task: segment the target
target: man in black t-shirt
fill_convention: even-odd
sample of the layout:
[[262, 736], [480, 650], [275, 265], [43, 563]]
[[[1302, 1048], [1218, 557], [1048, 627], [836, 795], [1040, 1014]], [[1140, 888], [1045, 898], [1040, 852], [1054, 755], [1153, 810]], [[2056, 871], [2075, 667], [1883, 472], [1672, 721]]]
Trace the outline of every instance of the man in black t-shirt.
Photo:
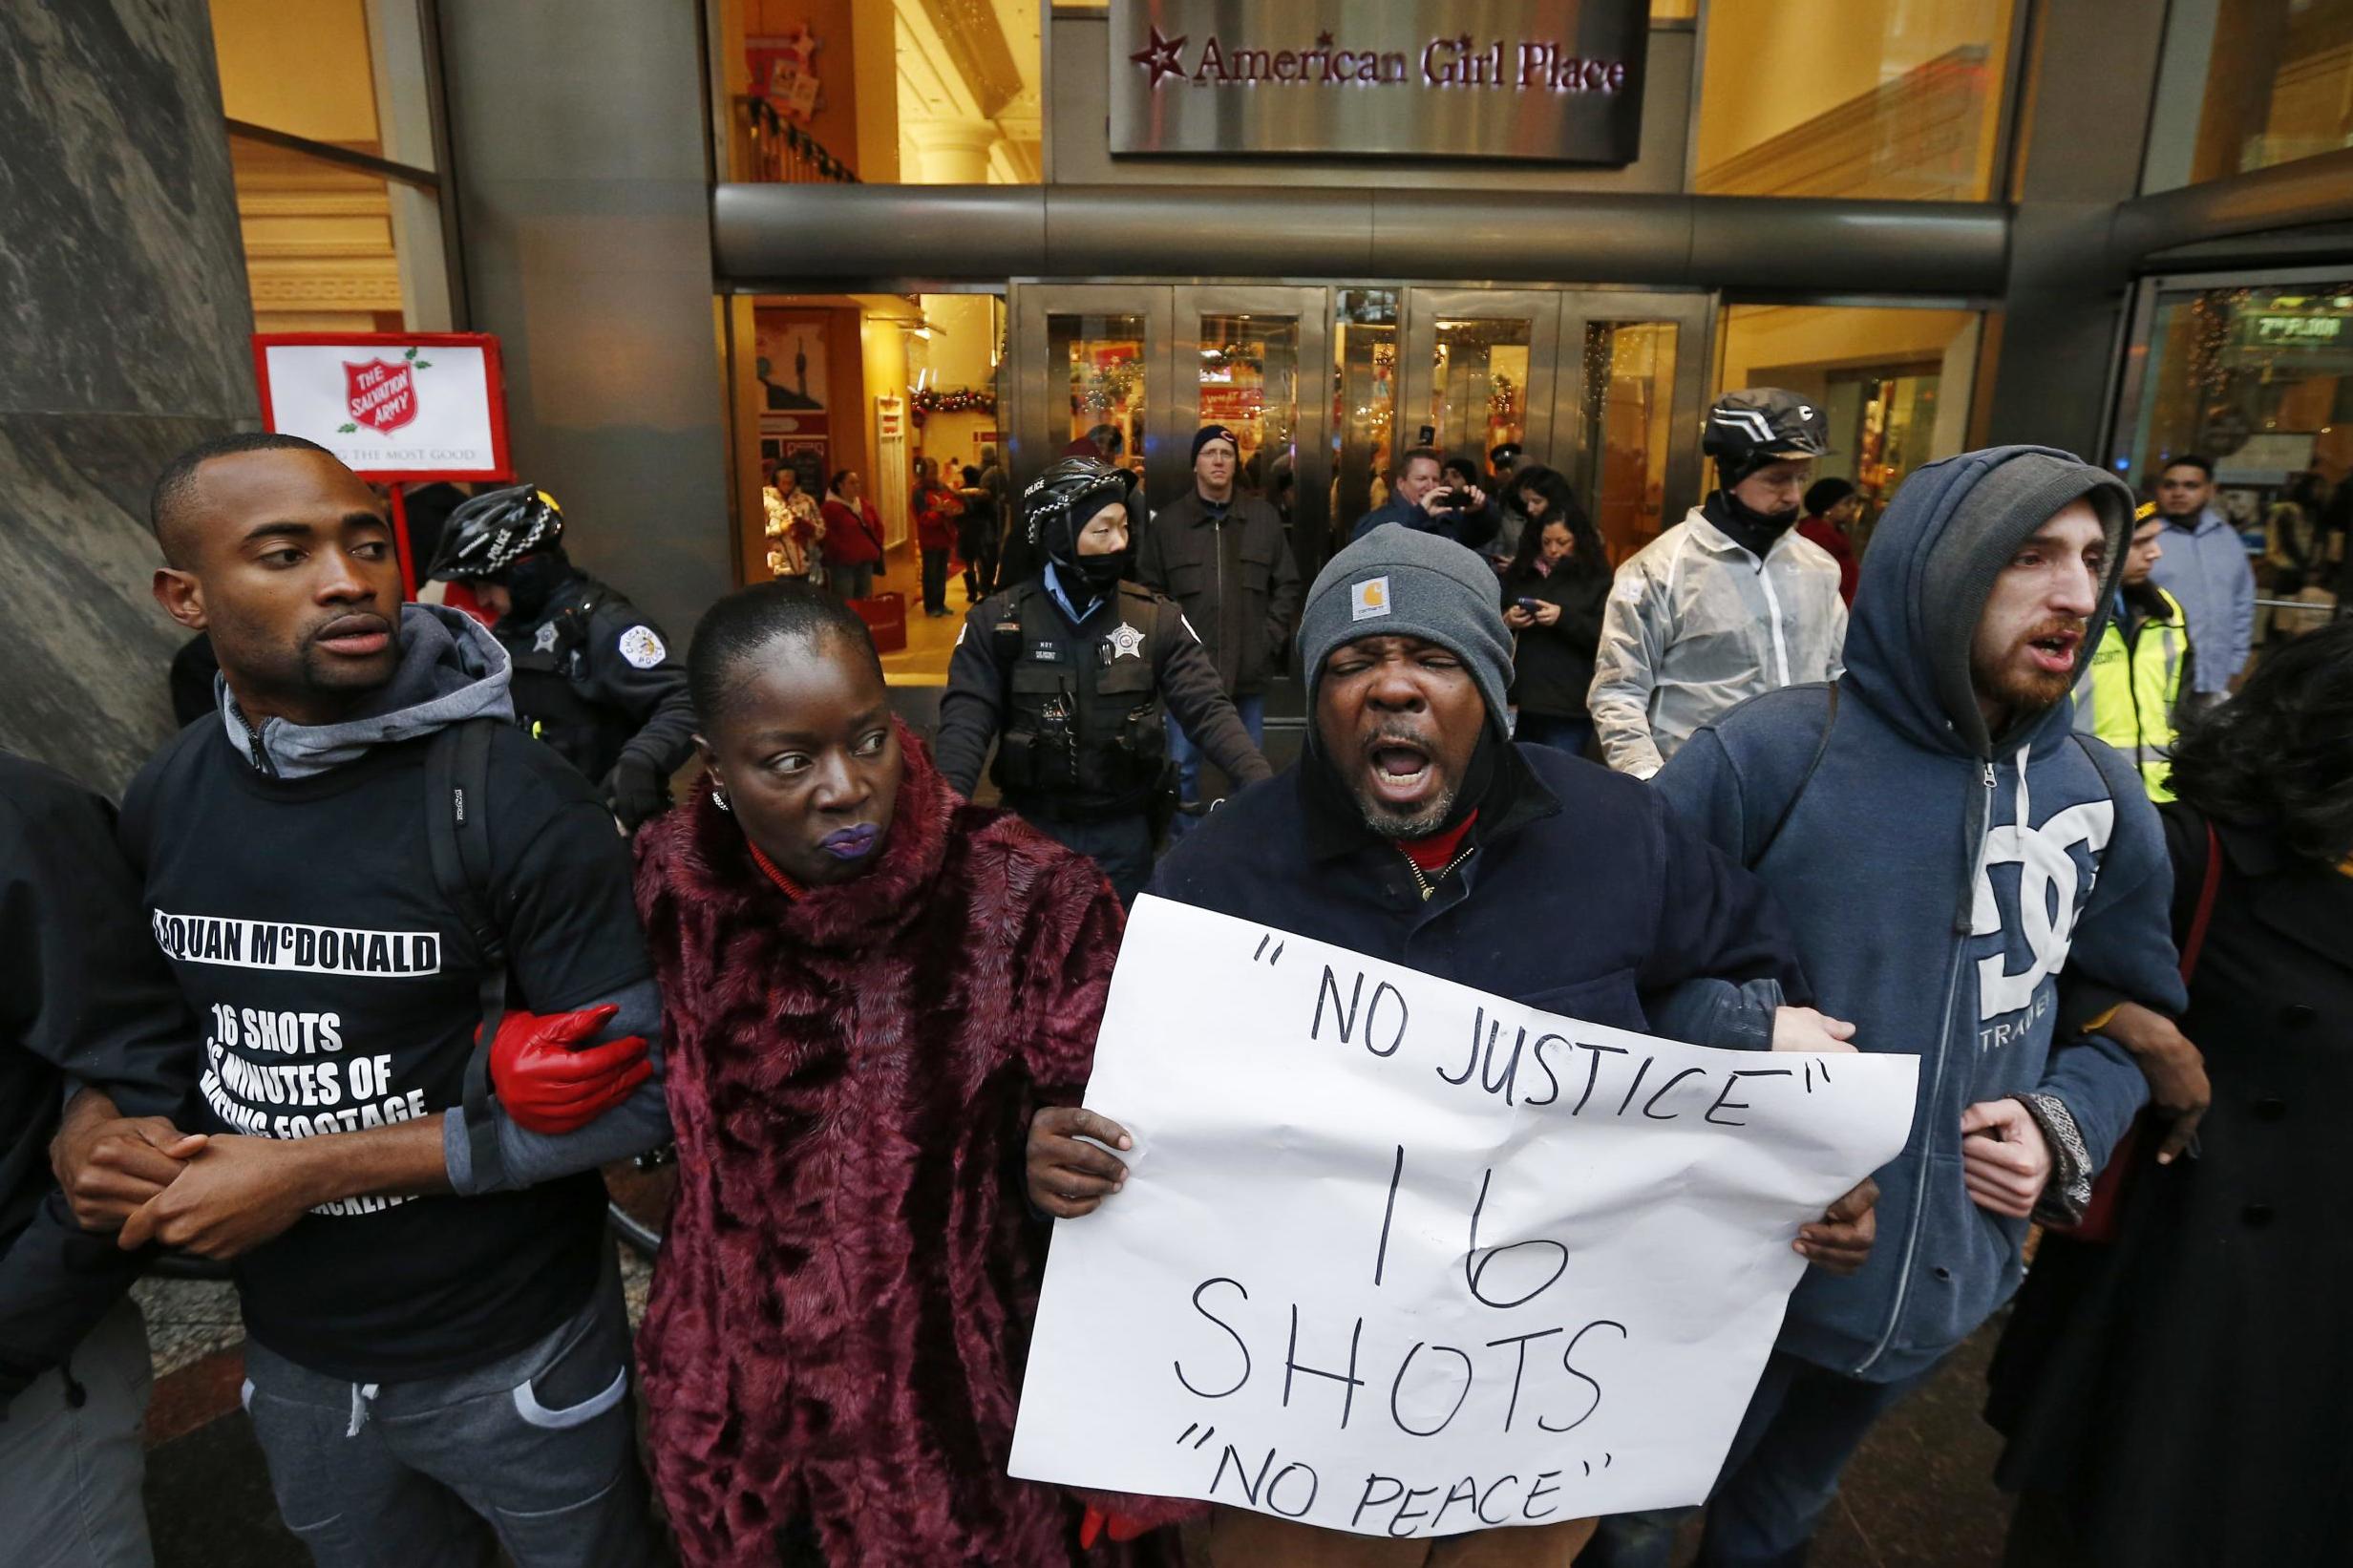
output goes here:
[[123, 1222], [122, 1245], [154, 1240], [233, 1261], [247, 1330], [248, 1405], [285, 1519], [323, 1564], [483, 1561], [495, 1540], [519, 1567], [647, 1561], [652, 1549], [628, 1400], [628, 1333], [595, 1168], [668, 1135], [659, 1079], [622, 1052], [554, 1053], [556, 1072], [595, 1060], [586, 1092], [606, 1111], [573, 1133], [534, 1134], [495, 1111], [498, 1171], [477, 1170], [461, 1108], [487, 960], [432, 873], [425, 755], [438, 730], [492, 717], [484, 901], [503, 941], [510, 998], [494, 1060], [550, 1015], [613, 1006], [605, 1034], [657, 1035], [659, 1006], [633, 910], [625, 847], [583, 778], [512, 725], [508, 659], [485, 630], [456, 611], [401, 604], [390, 529], [372, 493], [327, 452], [290, 437], [251, 434], [205, 444], [166, 467], [151, 505], [165, 561], [156, 597], [183, 626], [210, 631], [223, 674], [216, 720], [195, 724], [144, 769], [125, 799], [121, 841], [140, 876], [151, 931], [205, 1035], [195, 1077], [205, 1146]]

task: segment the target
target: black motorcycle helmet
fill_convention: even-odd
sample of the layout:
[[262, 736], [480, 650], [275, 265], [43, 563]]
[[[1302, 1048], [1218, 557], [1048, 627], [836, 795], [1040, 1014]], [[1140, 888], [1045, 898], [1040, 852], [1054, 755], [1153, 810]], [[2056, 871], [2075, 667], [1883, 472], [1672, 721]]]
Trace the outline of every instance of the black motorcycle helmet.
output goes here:
[[553, 498], [534, 485], [522, 484], [486, 492], [464, 501], [450, 514], [426, 576], [446, 581], [475, 581], [501, 578], [519, 558], [558, 549], [563, 529], [562, 512]]
[[1798, 394], [1778, 388], [1756, 388], [1724, 393], [1709, 409], [1703, 437], [1703, 451], [1717, 463], [1722, 486], [1728, 489], [1773, 461], [1794, 457], [1817, 457], [1830, 453], [1828, 418], [1821, 409]]
[[1022, 514], [1029, 542], [1058, 566], [1077, 566], [1076, 540], [1087, 521], [1109, 503], [1125, 503], [1135, 482], [1134, 474], [1094, 456], [1071, 456], [1059, 459], [1022, 492]]

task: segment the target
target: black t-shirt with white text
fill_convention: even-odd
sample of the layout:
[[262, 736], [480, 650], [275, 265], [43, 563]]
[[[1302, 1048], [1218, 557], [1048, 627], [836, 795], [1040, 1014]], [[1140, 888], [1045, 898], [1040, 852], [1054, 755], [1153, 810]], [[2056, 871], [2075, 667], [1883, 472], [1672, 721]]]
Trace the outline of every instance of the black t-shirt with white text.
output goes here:
[[[218, 722], [197, 722], [141, 773], [124, 800], [122, 844], [143, 878], [148, 922], [206, 1036], [199, 1091], [204, 1131], [284, 1138], [339, 1133], [432, 1116], [458, 1105], [479, 1017], [479, 955], [431, 873], [423, 738], [377, 746], [357, 760], [299, 780], [267, 777], [238, 753]], [[235, 1263], [247, 1331], [275, 1353], [326, 1375], [366, 1383], [454, 1375], [533, 1342], [583, 1305], [597, 1279], [604, 1195], [593, 1171], [515, 1194], [348, 1198], [317, 1209]], [[492, 915], [506, 938], [510, 1006], [546, 1013], [581, 1006], [643, 981], [650, 971], [633, 907], [626, 846], [584, 782], [555, 752], [502, 726], [491, 749], [488, 818]]]

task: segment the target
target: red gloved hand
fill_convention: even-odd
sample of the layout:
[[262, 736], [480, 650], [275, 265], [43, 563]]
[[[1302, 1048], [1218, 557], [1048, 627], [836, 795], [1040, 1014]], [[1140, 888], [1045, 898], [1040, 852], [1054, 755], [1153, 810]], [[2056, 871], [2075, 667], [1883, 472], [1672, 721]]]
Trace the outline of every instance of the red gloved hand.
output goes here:
[[585, 1046], [618, 1014], [617, 1006], [605, 1006], [546, 1016], [513, 1010], [503, 1015], [491, 1049], [490, 1069], [494, 1089], [511, 1119], [527, 1130], [545, 1134], [572, 1134], [621, 1103], [652, 1073], [645, 1038], [632, 1036], [591, 1047]]
[[1155, 1527], [1114, 1513], [1109, 1514], [1091, 1504], [1086, 1508], [1080, 1533], [1081, 1549], [1091, 1549], [1105, 1533], [1113, 1543], [1133, 1542]]

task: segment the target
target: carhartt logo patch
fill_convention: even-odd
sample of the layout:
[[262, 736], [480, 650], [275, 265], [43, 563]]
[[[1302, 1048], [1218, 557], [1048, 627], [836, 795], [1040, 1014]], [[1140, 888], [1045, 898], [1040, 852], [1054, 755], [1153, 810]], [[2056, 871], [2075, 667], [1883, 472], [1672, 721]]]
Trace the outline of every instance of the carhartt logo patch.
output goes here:
[[1391, 611], [1389, 580], [1386, 575], [1354, 583], [1351, 587], [1351, 617], [1354, 622], [1388, 615]]

